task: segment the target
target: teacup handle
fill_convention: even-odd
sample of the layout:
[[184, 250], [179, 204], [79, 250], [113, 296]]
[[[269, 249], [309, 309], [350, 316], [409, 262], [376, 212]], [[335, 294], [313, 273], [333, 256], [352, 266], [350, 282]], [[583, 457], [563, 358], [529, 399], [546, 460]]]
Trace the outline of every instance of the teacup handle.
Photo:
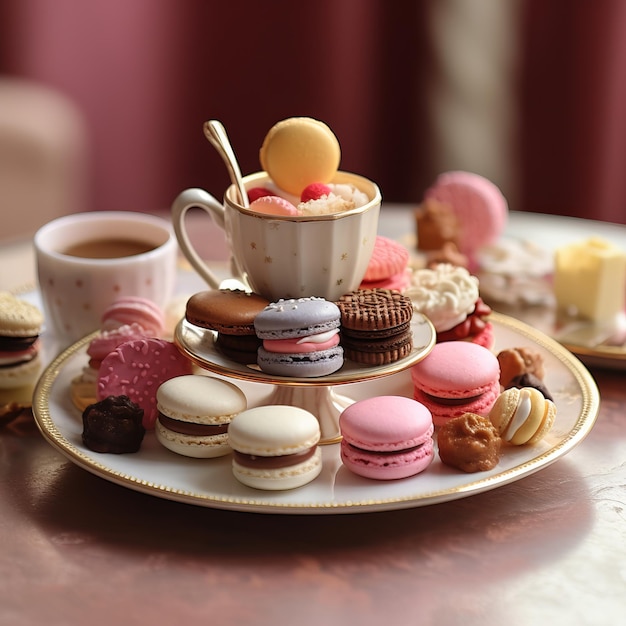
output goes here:
[[183, 191], [176, 197], [171, 208], [174, 231], [180, 247], [184, 255], [196, 271], [207, 283], [212, 289], [219, 289], [221, 281], [216, 277], [201, 258], [190, 241], [185, 225], [185, 218], [187, 211], [191, 208], [199, 208], [208, 213], [218, 227], [225, 231], [225, 208], [211, 194], [199, 188], [191, 188]]

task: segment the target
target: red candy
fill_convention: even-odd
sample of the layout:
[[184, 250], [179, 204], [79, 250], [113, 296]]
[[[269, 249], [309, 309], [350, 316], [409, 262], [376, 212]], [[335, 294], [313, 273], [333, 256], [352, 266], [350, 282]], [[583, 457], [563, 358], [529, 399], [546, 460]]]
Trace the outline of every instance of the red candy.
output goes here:
[[328, 196], [331, 192], [331, 190], [329, 186], [323, 183], [311, 183], [302, 191], [300, 200], [302, 202], [306, 202], [310, 200], [317, 200], [324, 196]]
[[273, 195], [275, 194], [272, 191], [266, 188], [262, 187], [254, 187], [247, 191], [249, 202], [251, 203], [255, 200], [261, 197]]

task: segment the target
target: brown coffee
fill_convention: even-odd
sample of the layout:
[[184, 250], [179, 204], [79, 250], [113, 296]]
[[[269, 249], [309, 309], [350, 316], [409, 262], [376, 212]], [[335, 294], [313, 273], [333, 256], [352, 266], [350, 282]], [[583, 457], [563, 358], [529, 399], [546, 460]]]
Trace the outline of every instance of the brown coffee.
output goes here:
[[73, 244], [61, 251], [65, 255], [84, 258], [102, 259], [126, 257], [141, 254], [153, 250], [156, 246], [153, 244], [137, 240], [133, 240], [120, 238], [107, 238], [105, 239], [99, 239]]

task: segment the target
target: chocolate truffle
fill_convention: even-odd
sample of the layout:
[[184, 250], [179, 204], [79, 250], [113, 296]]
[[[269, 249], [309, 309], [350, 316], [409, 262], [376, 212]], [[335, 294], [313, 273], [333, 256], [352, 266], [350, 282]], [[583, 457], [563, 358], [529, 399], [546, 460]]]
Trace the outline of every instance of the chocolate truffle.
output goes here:
[[87, 447], [95, 452], [119, 454], [135, 452], [139, 450], [146, 430], [142, 424], [144, 410], [124, 395], [116, 396], [111, 395], [96, 403], [87, 406], [82, 415], [83, 423], [82, 441]]

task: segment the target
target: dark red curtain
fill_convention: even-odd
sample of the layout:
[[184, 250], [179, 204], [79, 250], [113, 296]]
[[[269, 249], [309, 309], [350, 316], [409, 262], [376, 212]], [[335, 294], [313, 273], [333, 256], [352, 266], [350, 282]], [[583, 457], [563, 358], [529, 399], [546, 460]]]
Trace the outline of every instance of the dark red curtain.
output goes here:
[[[92, 209], [165, 209], [182, 188], [200, 185], [219, 197], [228, 182], [226, 169], [202, 133], [202, 123], [211, 117], [223, 120], [245, 173], [258, 169], [258, 151], [266, 131], [274, 122], [291, 115], [308, 115], [325, 120], [338, 135], [343, 151], [342, 167], [369, 176], [379, 183], [386, 201], [416, 203], [438, 172], [433, 167], [434, 142], [425, 97], [436, 68], [429, 24], [431, 0], [277, 0], [266, 3], [249, 0], [214, 1], [206, 0], [91, 0], [0, 0], [0, 72], [41, 80], [69, 94], [86, 114], [92, 149]], [[517, 118], [517, 191], [510, 208], [590, 217], [626, 224], [626, 3], [621, 0], [520, 0]]]
[[164, 208], [186, 186], [202, 186], [219, 197], [229, 182], [224, 165], [202, 134], [202, 122], [213, 117], [224, 122], [245, 174], [259, 169], [258, 152], [267, 129], [282, 118], [302, 114], [325, 120], [337, 134], [342, 147], [342, 168], [371, 177], [380, 185], [387, 201], [415, 200], [434, 174], [428, 168], [426, 124], [421, 94], [427, 65], [427, 3], [404, 0], [299, 0], [213, 2], [205, 0], [147, 0], [92, 2], [69, 0], [0, 0], [4, 3], [0, 23], [2, 70], [53, 84], [71, 95], [85, 111], [92, 133], [94, 179], [93, 184], [93, 209]]
[[526, 210], [599, 219], [626, 224], [626, 3], [621, 0], [600, 0], [593, 2], [582, 0], [525, 0], [523, 14], [520, 89], [521, 206]]

